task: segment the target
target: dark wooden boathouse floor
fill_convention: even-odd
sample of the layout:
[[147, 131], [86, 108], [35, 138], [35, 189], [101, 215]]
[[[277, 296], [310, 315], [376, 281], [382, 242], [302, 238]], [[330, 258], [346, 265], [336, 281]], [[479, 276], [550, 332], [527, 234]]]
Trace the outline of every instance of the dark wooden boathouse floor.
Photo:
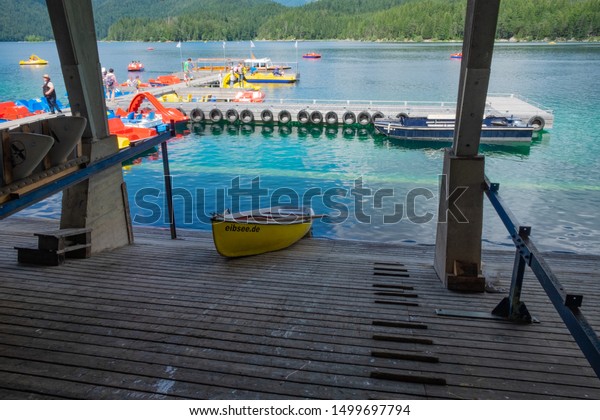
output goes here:
[[[288, 399], [307, 398], [330, 399], [600, 399], [600, 383], [532, 274], [527, 273], [523, 299], [540, 323], [517, 326], [503, 321], [436, 316], [436, 309], [491, 311], [505, 293], [462, 294], [445, 290], [432, 269], [433, 249], [428, 247], [307, 239], [284, 251], [241, 259], [225, 259], [216, 254], [208, 233], [181, 231], [182, 240], [170, 240], [168, 230], [136, 229], [136, 245], [98, 254], [87, 260], [69, 260], [59, 268], [18, 265], [14, 246], [36, 246], [34, 233], [57, 227], [50, 222], [33, 219], [11, 218], [0, 223], [0, 397], [6, 399], [82, 398], [87, 399]], [[548, 261], [569, 292], [585, 294], [583, 312], [596, 330], [600, 332], [600, 257], [552, 254]], [[508, 286], [514, 252], [486, 252], [485, 259], [487, 271], [502, 278], [494, 287]]]

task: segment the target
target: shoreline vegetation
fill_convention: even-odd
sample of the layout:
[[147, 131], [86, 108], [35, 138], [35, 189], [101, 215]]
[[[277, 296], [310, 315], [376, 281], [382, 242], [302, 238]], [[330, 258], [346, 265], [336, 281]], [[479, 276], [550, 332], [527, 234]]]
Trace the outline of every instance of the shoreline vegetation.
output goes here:
[[[260, 42], [293, 42], [297, 41], [302, 42], [359, 42], [382, 43], [415, 44], [419, 43], [432, 44], [462, 44], [463, 40], [430, 40], [426, 39], [422, 40], [376, 40], [354, 39], [254, 39], [251, 41]], [[592, 39], [577, 40], [573, 39], [568, 40], [564, 39], [523, 40], [515, 39], [496, 39], [494, 43], [503, 44], [538, 44], [542, 45], [549, 44], [591, 44], [600, 43], [600, 37], [595, 37]], [[109, 43], [116, 42], [140, 42], [173, 43], [177, 42], [176, 40], [154, 41], [132, 40], [115, 41], [103, 39], [96, 41]], [[43, 40], [35, 40], [13, 41], [12, 42], [37, 43], [38, 42], [54, 42], [54, 39], [47, 39]], [[184, 42], [223, 42], [220, 40], [188, 40]], [[246, 42], [251, 40], [245, 39], [235, 39], [227, 42]], [[10, 42], [12, 41], [0, 41], [1, 42]]]
[[[295, 7], [287, 7], [270, 0], [236, 0], [234, 8], [222, 0], [166, 0], [151, 3], [140, 8], [137, 0], [92, 0], [97, 38], [104, 41], [131, 41], [146, 42], [274, 40], [347, 40], [371, 42], [461, 42], [463, 35], [466, 0], [322, 0]], [[600, 42], [600, 0], [502, 0], [497, 27], [497, 42]], [[10, 25], [0, 25], [0, 41], [45, 41], [53, 38], [47, 10], [38, 0], [0, 0], [0, 4], [7, 3], [3, 9]]]

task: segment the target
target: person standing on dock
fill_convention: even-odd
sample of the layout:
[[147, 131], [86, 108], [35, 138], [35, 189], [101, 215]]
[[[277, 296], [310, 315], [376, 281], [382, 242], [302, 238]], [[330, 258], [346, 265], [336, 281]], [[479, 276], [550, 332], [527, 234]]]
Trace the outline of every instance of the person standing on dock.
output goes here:
[[135, 79], [134, 79], [132, 84], [135, 89], [136, 94], [140, 92], [141, 82], [139, 75], [136, 75]]
[[113, 68], [109, 68], [107, 75], [106, 73], [105, 82], [106, 90], [108, 98], [111, 102], [114, 102], [115, 97], [115, 93], [117, 86], [117, 80]]
[[237, 66], [234, 67], [234, 71], [236, 80], [240, 87], [243, 87], [244, 73], [244, 64], [240, 61]]
[[185, 61], [183, 66], [184, 76], [184, 81], [188, 84], [190, 83], [188, 82], [192, 79], [192, 75], [191, 73], [194, 67], [194, 65], [191, 58], [188, 58], [186, 62]]
[[55, 114], [55, 109], [59, 113], [63, 113], [60, 109], [57, 104], [57, 100], [55, 88], [48, 74], [43, 74], [44, 83], [42, 87], [44, 96], [49, 106], [51, 114]]

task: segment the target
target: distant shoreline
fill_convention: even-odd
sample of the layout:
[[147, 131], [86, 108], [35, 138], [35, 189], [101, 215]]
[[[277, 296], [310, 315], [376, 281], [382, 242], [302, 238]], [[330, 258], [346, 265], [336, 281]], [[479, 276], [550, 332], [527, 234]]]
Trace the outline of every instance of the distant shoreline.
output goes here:
[[[288, 39], [271, 40], [265, 39], [253, 39], [253, 41], [260, 42], [350, 42], [373, 43], [381, 43], [426, 44], [451, 44], [462, 43], [462, 40], [371, 40], [349, 39]], [[575, 44], [592, 43], [590, 44], [600, 43], [600, 37], [591, 39], [581, 40], [552, 39], [538, 40], [502, 39], [496, 39], [494, 43], [505, 44]], [[132, 42], [152, 44], [157, 43], [174, 43], [177, 41], [154, 41], [132, 40], [112, 41], [114, 40], [97, 40], [98, 43]], [[22, 40], [18, 41], [0, 40], [0, 42], [31, 43], [33, 44], [37, 43], [55, 42], [54, 39], [39, 41], [30, 41]], [[224, 40], [189, 40], [183, 42], [194, 43], [221, 42]], [[248, 42], [251, 40], [229, 40], [225, 42]]]

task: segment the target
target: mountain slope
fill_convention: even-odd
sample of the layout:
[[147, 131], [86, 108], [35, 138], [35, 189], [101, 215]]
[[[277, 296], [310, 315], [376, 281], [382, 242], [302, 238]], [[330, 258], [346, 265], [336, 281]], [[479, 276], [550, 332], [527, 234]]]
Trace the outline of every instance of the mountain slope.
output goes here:
[[[212, 0], [92, 0], [97, 39], [158, 41], [175, 40], [305, 39], [347, 39], [400, 41], [407, 40], [457, 40], [462, 38], [466, 0]], [[551, 39], [598, 40], [600, 36], [600, 0], [502, 0], [500, 7], [497, 37], [506, 39], [535, 40]], [[0, 0], [0, 41], [45, 40], [53, 38], [45, 0]]]

